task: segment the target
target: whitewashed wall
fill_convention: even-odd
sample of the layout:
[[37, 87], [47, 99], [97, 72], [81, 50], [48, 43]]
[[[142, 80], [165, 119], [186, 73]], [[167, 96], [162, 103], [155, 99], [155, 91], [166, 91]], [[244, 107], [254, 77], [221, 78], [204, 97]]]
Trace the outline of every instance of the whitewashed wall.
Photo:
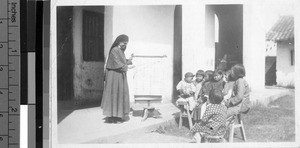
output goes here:
[[205, 41], [205, 5], [199, 3], [199, 2], [194, 1], [182, 6], [182, 75], [184, 78], [184, 74], [189, 71], [195, 73], [198, 69], [208, 70], [212, 70], [214, 67], [214, 47], [206, 46]]
[[265, 83], [265, 32], [263, 15], [261, 15], [264, 11], [263, 6], [260, 2], [254, 1], [256, 2], [244, 4], [243, 7], [243, 58], [244, 64], [246, 71], [246, 75], [245, 79], [247, 80], [250, 85], [251, 89], [254, 90], [264, 89]]
[[[152, 75], [159, 73], [161, 77], [156, 78], [160, 81], [160, 85], [153, 85], [148, 89], [156, 89], [157, 87], [161, 87], [161, 92], [163, 96], [163, 101], [171, 101], [172, 90], [173, 72], [173, 47], [174, 14], [175, 6], [170, 5], [168, 6], [161, 5], [159, 6], [118, 6], [108, 7], [106, 12], [106, 21], [111, 19], [112, 23], [112, 39], [110, 43], [120, 34], [125, 34], [129, 36], [129, 43], [125, 52], [128, 59], [133, 52], [136, 55], [165, 55], [168, 57], [163, 59], [163, 63], [162, 69], [157, 69], [157, 71], [149, 70], [147, 74]], [[129, 85], [130, 93], [130, 101], [133, 102], [133, 95], [137, 92], [135, 92], [137, 85], [135, 82], [140, 81], [146, 81], [141, 78], [133, 78], [136, 73], [145, 73], [138, 68], [144, 64], [133, 59], [133, 61], [135, 68], [130, 69], [127, 76]], [[109, 49], [111, 45], [106, 45], [105, 51], [106, 57]], [[105, 36], [109, 36], [111, 33], [105, 33]], [[143, 83], [138, 85], [144, 85]]]
[[295, 65], [291, 65], [291, 50], [295, 49], [294, 48], [294, 45], [287, 42], [281, 42], [277, 43], [277, 63], [276, 67], [277, 71], [276, 73], [277, 79], [276, 78], [277, 84], [277, 85], [284, 86], [294, 86], [295, 82], [294, 81], [294, 77]]

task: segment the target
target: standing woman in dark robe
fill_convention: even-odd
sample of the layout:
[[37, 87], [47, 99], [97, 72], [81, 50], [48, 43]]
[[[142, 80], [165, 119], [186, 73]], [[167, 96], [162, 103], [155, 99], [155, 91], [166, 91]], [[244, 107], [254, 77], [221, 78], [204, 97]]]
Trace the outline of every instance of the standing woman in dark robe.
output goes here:
[[103, 113], [106, 117], [106, 123], [116, 123], [125, 121], [130, 119], [128, 115], [130, 111], [129, 90], [128, 86], [126, 73], [128, 69], [128, 65], [132, 64], [132, 55], [130, 59], [126, 59], [124, 52], [128, 43], [129, 39], [127, 35], [119, 35], [116, 39], [112, 45], [109, 52], [108, 59], [106, 65], [105, 82], [103, 94], [102, 98], [101, 107], [103, 109]]

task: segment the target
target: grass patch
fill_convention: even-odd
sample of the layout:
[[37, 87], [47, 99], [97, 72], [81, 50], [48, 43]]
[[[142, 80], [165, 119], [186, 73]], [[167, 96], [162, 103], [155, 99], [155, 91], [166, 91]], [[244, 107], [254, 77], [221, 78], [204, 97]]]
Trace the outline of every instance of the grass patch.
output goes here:
[[290, 142], [295, 141], [295, 110], [294, 95], [289, 95], [280, 98], [272, 102], [270, 102], [268, 106], [264, 106], [259, 104], [252, 107], [252, 110], [248, 114], [243, 116], [243, 120], [247, 138], [251, 141], [260, 142]]

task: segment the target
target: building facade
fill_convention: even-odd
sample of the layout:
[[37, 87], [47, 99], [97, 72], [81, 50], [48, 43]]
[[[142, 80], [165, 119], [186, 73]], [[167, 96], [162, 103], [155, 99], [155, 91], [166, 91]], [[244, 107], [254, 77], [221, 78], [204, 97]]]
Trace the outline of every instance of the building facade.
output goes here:
[[225, 53], [229, 58], [228, 67], [238, 63], [244, 64], [246, 71], [246, 79], [249, 83], [252, 90], [263, 89], [265, 84], [265, 55], [263, 54], [265, 50], [265, 33], [261, 27], [262, 21], [260, 12], [264, 11], [259, 4], [249, 3], [227, 4], [229, 5], [215, 4], [204, 4], [196, 1], [181, 5], [154, 5], [122, 6], [74, 6], [70, 7], [64, 6], [57, 8], [57, 75], [58, 79], [57, 83], [59, 100], [70, 99], [85, 101], [93, 101], [101, 102], [102, 93], [104, 85], [104, 64], [108, 54], [110, 47], [117, 36], [121, 34], [125, 34], [129, 36], [129, 42], [126, 52], [128, 58], [133, 52], [136, 56], [133, 61], [134, 65], [129, 70], [127, 75], [129, 84], [131, 102], [134, 102], [134, 94], [139, 94], [162, 95], [162, 102], [170, 102], [177, 98], [175, 88], [177, 84], [183, 77], [186, 72], [195, 72], [200, 69], [205, 70], [213, 70]]
[[293, 87], [295, 86], [294, 74], [295, 72], [295, 58], [294, 37], [294, 17], [292, 16], [280, 16], [277, 21], [269, 31], [266, 36], [266, 38], [267, 42], [271, 42], [273, 46], [272, 45], [274, 51], [275, 49], [276, 57], [276, 70], [268, 75], [268, 76], [276, 74], [276, 83], [278, 86]]

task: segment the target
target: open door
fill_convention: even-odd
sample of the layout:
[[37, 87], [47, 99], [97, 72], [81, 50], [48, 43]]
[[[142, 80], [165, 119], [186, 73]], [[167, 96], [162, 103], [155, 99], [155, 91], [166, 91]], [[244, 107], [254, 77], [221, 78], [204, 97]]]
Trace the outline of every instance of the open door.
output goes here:
[[62, 100], [69, 100], [73, 99], [74, 94], [73, 83], [73, 69], [74, 65], [73, 48], [73, 36], [72, 32], [73, 26], [73, 7], [57, 7], [57, 91], [57, 98], [59, 101]]

